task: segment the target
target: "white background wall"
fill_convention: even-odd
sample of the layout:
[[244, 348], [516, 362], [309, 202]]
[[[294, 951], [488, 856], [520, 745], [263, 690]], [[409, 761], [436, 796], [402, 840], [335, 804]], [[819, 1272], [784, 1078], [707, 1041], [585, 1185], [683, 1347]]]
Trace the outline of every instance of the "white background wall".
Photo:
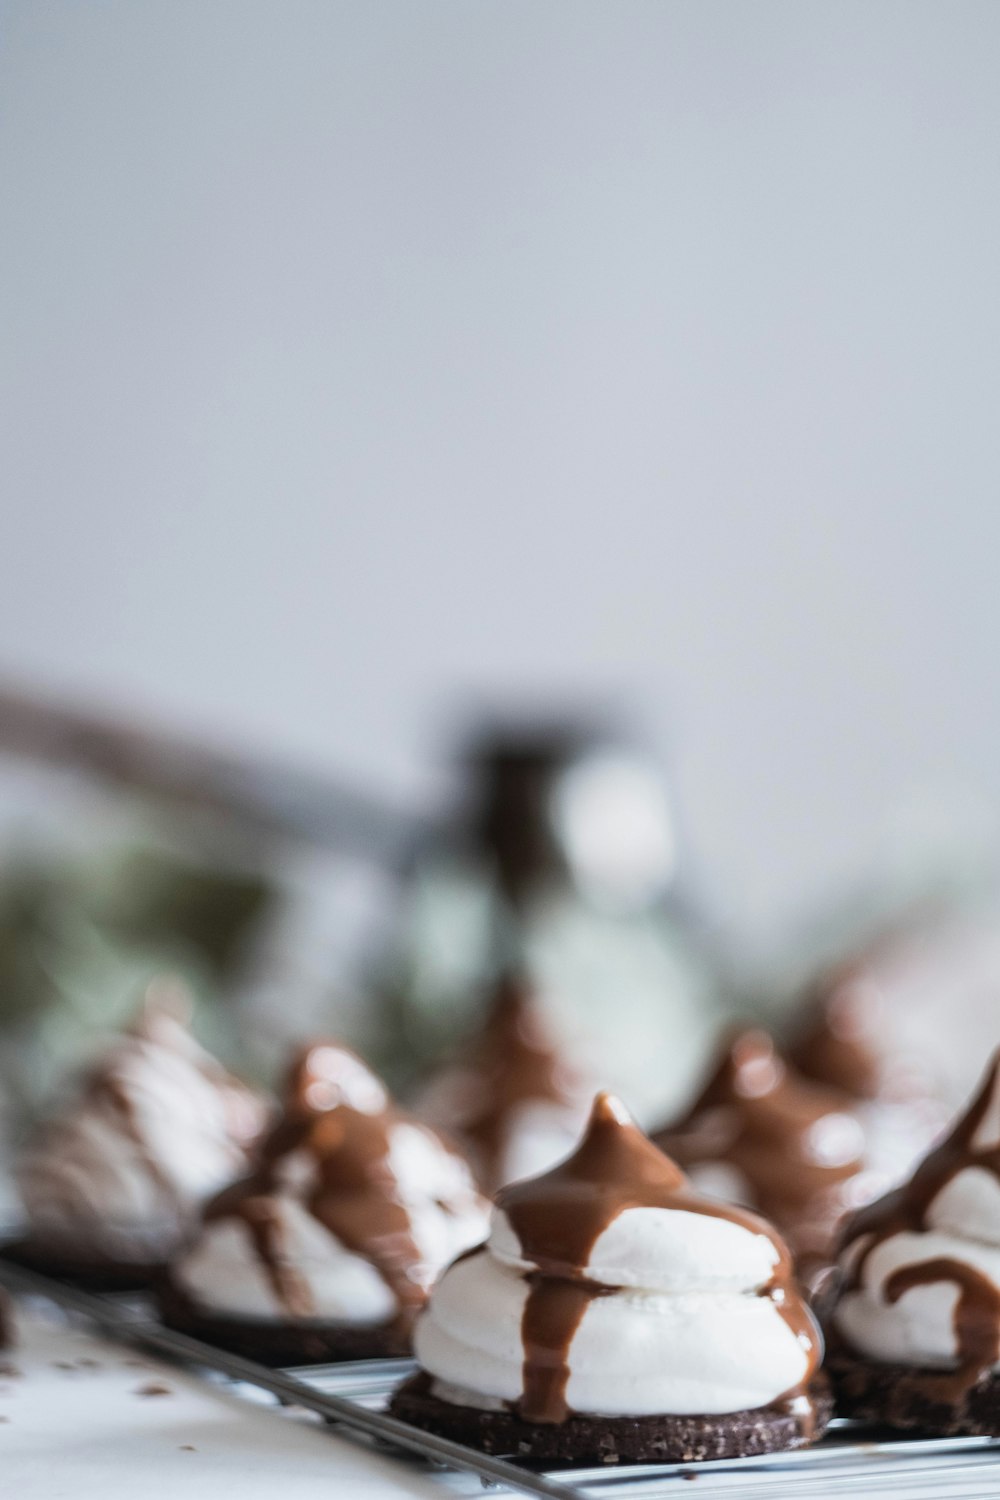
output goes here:
[[1000, 7], [991, 0], [133, 0], [6, 0], [0, 42], [0, 315], [2, 322], [0, 665], [16, 673], [407, 788], [419, 784], [433, 745], [433, 712], [464, 691], [623, 692], [670, 745], [701, 863], [749, 920], [790, 911], [869, 853], [888, 817], [930, 789], [1000, 801], [1000, 700], [996, 685], [1000, 454]]

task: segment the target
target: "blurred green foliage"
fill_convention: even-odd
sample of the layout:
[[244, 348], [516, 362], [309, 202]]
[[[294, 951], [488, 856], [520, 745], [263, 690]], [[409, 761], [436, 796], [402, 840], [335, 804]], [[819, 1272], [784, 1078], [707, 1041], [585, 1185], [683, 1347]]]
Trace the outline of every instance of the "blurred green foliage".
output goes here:
[[134, 843], [84, 858], [24, 856], [12, 859], [0, 874], [0, 1084], [22, 1113], [28, 1112], [87, 1048], [89, 1037], [128, 1022], [149, 980], [167, 970], [180, 976], [195, 995], [202, 1035], [226, 1051], [227, 999], [251, 938], [271, 909], [275, 893], [266, 878], [252, 870], [213, 868], [150, 844]]

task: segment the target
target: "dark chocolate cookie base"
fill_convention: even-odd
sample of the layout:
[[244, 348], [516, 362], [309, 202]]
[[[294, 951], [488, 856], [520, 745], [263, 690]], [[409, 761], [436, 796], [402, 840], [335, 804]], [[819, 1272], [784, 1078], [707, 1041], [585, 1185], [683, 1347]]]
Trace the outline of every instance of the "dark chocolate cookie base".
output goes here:
[[265, 1321], [214, 1315], [194, 1302], [167, 1277], [157, 1287], [157, 1300], [162, 1321], [169, 1327], [215, 1346], [270, 1367], [279, 1367], [405, 1356], [411, 1352], [408, 1338], [392, 1325], [370, 1326]]
[[25, 1268], [84, 1289], [99, 1292], [147, 1291], [164, 1275], [165, 1265], [149, 1262], [132, 1262], [122, 1259], [91, 1259], [29, 1239], [0, 1244], [0, 1257]]
[[838, 1415], [935, 1436], [955, 1436], [960, 1435], [1000, 1437], [1000, 1377], [989, 1372], [957, 1400], [945, 1399], [935, 1387], [944, 1371], [867, 1360], [839, 1348], [829, 1351], [825, 1366], [834, 1390]]
[[406, 1381], [394, 1394], [390, 1409], [393, 1415], [416, 1426], [487, 1453], [568, 1465], [589, 1466], [641, 1463], [682, 1463], [760, 1455], [803, 1446], [821, 1437], [832, 1415], [832, 1398], [824, 1378], [818, 1377], [810, 1388], [815, 1416], [813, 1424], [779, 1406], [719, 1415], [616, 1417], [572, 1415], [560, 1424], [527, 1423], [511, 1411], [488, 1411], [451, 1404], [432, 1394], [430, 1378], [421, 1371]]

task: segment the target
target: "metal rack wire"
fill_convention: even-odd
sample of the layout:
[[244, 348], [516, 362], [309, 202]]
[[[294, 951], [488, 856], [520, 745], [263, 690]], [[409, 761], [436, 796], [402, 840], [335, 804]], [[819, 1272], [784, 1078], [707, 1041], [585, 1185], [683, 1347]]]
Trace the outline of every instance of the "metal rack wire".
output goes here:
[[762, 1496], [808, 1496], [810, 1500], [836, 1500], [848, 1491], [866, 1496], [891, 1495], [897, 1500], [994, 1500], [1000, 1493], [1000, 1441], [977, 1438], [926, 1439], [893, 1437], [839, 1421], [816, 1447], [754, 1459], [540, 1473], [409, 1426], [381, 1410], [396, 1382], [412, 1368], [408, 1361], [390, 1360], [275, 1371], [163, 1327], [135, 1300], [86, 1292], [0, 1260], [0, 1282], [15, 1292], [45, 1299], [94, 1324], [103, 1335], [245, 1387], [270, 1393], [277, 1401], [315, 1412], [336, 1428], [450, 1472], [477, 1477], [485, 1487], [556, 1500], [601, 1500], [605, 1497], [647, 1500], [677, 1495], [686, 1481], [697, 1478], [699, 1496], [725, 1495], [726, 1500], [758, 1500]]

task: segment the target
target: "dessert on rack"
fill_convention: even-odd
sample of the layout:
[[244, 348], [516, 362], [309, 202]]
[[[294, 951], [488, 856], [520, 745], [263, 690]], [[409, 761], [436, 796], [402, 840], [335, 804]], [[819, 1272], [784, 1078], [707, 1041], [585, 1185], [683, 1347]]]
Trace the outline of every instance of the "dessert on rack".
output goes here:
[[331, 1041], [305, 1047], [290, 1067], [281, 1116], [261, 1144], [251, 1169], [207, 1204], [193, 1239], [172, 1263], [160, 1291], [161, 1311], [172, 1326], [267, 1364], [278, 1365], [395, 1355], [408, 1352], [411, 1326], [438, 1271], [456, 1255], [482, 1239], [489, 1219], [464, 1157], [432, 1129], [395, 1107], [382, 1083], [353, 1052]]
[[566, 1154], [577, 1138], [586, 1118], [588, 1103], [573, 1072], [547, 1032], [533, 988], [525, 977], [508, 971], [490, 995], [482, 1027], [430, 1081], [420, 1101], [420, 1112], [458, 1141], [466, 1151], [482, 1186], [488, 1193], [513, 1180], [545, 1169]]
[[544, 1175], [507, 1186], [498, 1193], [488, 1241], [456, 1260], [441, 1277], [415, 1327], [414, 1344], [420, 1370], [396, 1391], [391, 1410], [405, 1421], [485, 1450], [558, 1463], [677, 1462], [764, 1453], [804, 1445], [823, 1433], [832, 1405], [820, 1368], [822, 1338], [793, 1279], [789, 1252], [771, 1226], [751, 1212], [702, 1197], [677, 1167], [640, 1131], [616, 1097], [598, 1094], [582, 1140], [571, 1156]]
[[166, 979], [153, 983], [133, 1024], [93, 1063], [67, 1102], [38, 1128], [21, 1153], [14, 1170], [27, 1224], [22, 1238], [3, 1252], [43, 1272], [108, 1288], [144, 1286], [155, 1279], [191, 1227], [201, 1203], [245, 1166], [247, 1154], [266, 1123], [269, 1106], [205, 1051], [190, 1033], [190, 1002], [181, 985]]
[[993, 1059], [975, 1095], [944, 1140], [926, 1156], [903, 1186], [861, 1209], [845, 1226], [839, 1258], [840, 1284], [827, 1317], [830, 1330], [830, 1369], [842, 1413], [935, 1435], [969, 1434], [1000, 1436], [1000, 1052]]
[[761, 1029], [737, 1031], [726, 1041], [712, 1075], [684, 1116], [653, 1135], [656, 1142], [684, 1168], [701, 1191], [754, 1208], [775, 1224], [789, 1245], [804, 1276], [810, 1276], [830, 1259], [836, 1230], [845, 1213], [870, 1197], [865, 1170], [863, 1130], [843, 1095], [807, 1081], [781, 1057], [771, 1036]]
[[810, 985], [801, 1002], [786, 1055], [798, 1072], [827, 1089], [840, 1094], [863, 1128], [871, 1194], [876, 1196], [905, 1177], [947, 1123], [947, 1115], [924, 1060], [895, 1033], [874, 949], [825, 969]]

